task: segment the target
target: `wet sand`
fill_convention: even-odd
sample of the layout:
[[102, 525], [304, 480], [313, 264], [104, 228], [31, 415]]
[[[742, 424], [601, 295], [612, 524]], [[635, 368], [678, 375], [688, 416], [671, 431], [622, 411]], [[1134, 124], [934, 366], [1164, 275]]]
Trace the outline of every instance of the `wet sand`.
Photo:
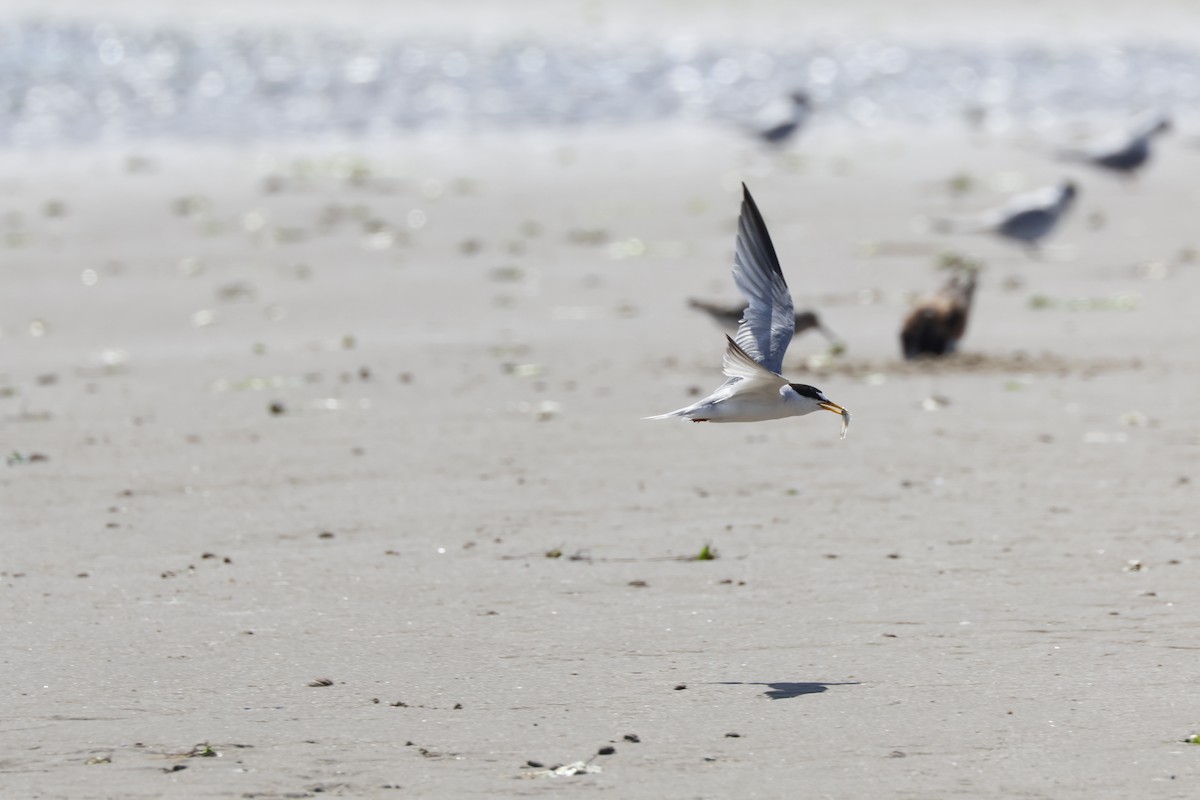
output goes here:
[[[1172, 139], [1136, 186], [1080, 170], [1081, 204], [1038, 262], [999, 242], [929, 233], [928, 214], [976, 209], [1065, 173], [1019, 142], [957, 134], [812, 135], [782, 158], [765, 155], [723, 131], [668, 129], [541, 136], [417, 137], [383, 144], [244, 149], [152, 147], [0, 156], [3, 245], [0, 400], [7, 465], [0, 471], [6, 676], [0, 785], [10, 797], [822, 797], [1195, 797], [1200, 749], [1180, 741], [1200, 731], [1195, 664], [1198, 450], [1195, 305], [1200, 279], [1194, 212], [1200, 152]], [[688, 296], [734, 300], [728, 268], [741, 179], [761, 205], [799, 306], [817, 306], [848, 350], [830, 362], [817, 335], [794, 341], [788, 370], [855, 412], [846, 441], [833, 414], [740, 427], [641, 421], [719, 383], [722, 331], [684, 305]], [[961, 358], [934, 365], [902, 364], [896, 335], [911, 296], [938, 286], [942, 252], [968, 253], [987, 264]], [[543, 771], [579, 760], [603, 770], [568, 778]], [[961, 172], [972, 176], [965, 195], [947, 188]]]
[[1194, 44], [1200, 36], [1200, 13], [1190, 0], [1143, 0], [1136, 5], [1113, 0], [1003, 0], [983, 8], [950, 0], [910, 0], [902, 4], [865, 0], [848, 0], [835, 4], [773, 0], [589, 0], [585, 2], [526, 0], [517, 8], [484, 0], [454, 0], [450, 4], [424, 0], [406, 0], [402, 7], [388, 0], [296, 0], [292, 2], [211, 0], [203, 5], [139, 0], [107, 0], [100, 10], [92, 0], [8, 0], [0, 15], [9, 18], [116, 20], [144, 25], [273, 28], [314, 25], [340, 32], [356, 32], [368, 38], [381, 34], [479, 41], [561, 38], [586, 42], [602, 38], [636, 40], [667, 36], [672, 40], [790, 43], [807, 40], [859, 41], [877, 36], [890, 40], [989, 43], [1012, 42], [1092, 42], [1169, 41]]

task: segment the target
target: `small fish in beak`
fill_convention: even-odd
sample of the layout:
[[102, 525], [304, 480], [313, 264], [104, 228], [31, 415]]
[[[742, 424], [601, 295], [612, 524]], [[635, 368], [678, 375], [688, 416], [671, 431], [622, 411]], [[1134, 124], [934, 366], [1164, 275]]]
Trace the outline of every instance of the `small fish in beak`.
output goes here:
[[850, 412], [843, 407], [831, 402], [822, 402], [820, 405], [822, 409], [835, 413], [840, 414], [842, 418], [841, 438], [845, 440], [847, 433], [851, 418]]

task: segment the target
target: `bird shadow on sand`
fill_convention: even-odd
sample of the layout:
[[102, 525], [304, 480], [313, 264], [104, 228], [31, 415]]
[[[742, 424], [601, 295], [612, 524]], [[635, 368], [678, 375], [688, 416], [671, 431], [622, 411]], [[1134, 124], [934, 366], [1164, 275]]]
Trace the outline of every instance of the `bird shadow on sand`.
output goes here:
[[822, 693], [826, 691], [831, 686], [846, 686], [861, 685], [857, 682], [757, 682], [725, 681], [718, 684], [723, 685], [763, 686], [770, 687], [764, 693], [768, 698], [774, 700], [789, 699], [804, 695]]

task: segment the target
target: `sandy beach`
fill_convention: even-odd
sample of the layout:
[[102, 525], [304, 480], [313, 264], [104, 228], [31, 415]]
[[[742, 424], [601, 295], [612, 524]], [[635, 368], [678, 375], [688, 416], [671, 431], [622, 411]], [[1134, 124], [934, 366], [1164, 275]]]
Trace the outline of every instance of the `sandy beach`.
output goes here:
[[[1197, 647], [1200, 356], [1195, 347], [1200, 258], [1195, 216], [1200, 151], [1186, 130], [1166, 140], [1136, 183], [1054, 161], [1022, 135], [812, 126], [800, 144], [773, 155], [730, 129], [681, 123], [616, 129], [416, 134], [384, 140], [245, 145], [125, 142], [68, 149], [0, 150], [0, 370], [3, 663], [11, 687], [1, 713], [0, 794], [12, 798], [565, 797], [664, 798], [1192, 798], [1200, 791]], [[736, 300], [729, 270], [742, 180], [761, 206], [798, 306], [816, 308], [847, 347], [838, 357], [813, 333], [793, 342], [785, 374], [819, 387], [855, 414], [844, 442], [833, 414], [738, 427], [645, 421], [719, 384], [723, 330], [686, 306], [687, 297]], [[934, 233], [931, 217], [975, 211], [1067, 175], [1081, 184], [1080, 202], [1039, 260], [994, 238]], [[937, 363], [902, 362], [896, 334], [913, 297], [939, 286], [947, 253], [982, 261], [981, 284], [961, 355]]]

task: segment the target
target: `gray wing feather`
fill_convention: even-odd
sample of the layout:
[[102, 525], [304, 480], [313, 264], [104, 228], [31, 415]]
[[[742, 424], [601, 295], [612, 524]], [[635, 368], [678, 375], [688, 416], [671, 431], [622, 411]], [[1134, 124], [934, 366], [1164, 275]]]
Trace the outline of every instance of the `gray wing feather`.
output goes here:
[[784, 354], [794, 334], [795, 322], [793, 303], [768, 231], [754, 200], [743, 183], [744, 197], [740, 212], [733, 273], [735, 284], [748, 303], [735, 339], [738, 346], [769, 371], [781, 374]]

